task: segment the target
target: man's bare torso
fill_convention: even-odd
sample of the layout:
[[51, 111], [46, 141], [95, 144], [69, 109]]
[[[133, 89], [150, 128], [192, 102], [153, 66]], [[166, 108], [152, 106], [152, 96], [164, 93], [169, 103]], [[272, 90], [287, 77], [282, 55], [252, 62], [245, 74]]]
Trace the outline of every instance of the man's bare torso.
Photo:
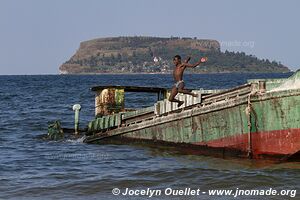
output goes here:
[[173, 72], [173, 76], [175, 81], [177, 82], [182, 80], [183, 76], [183, 73], [185, 69], [186, 68], [180, 65], [179, 65], [177, 66], [176, 66]]

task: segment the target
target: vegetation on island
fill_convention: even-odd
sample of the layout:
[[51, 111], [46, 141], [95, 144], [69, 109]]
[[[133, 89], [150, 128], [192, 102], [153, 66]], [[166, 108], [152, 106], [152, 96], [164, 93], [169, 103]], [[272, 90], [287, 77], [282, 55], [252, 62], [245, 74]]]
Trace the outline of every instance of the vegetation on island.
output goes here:
[[273, 61], [266, 59], [259, 59], [253, 55], [247, 55], [243, 52], [231, 52], [227, 51], [223, 52], [220, 49], [220, 44], [215, 40], [200, 40], [196, 38], [183, 38], [173, 37], [169, 38], [147, 37], [117, 37], [113, 38], [103, 38], [82, 42], [80, 47], [74, 55], [60, 67], [60, 72], [64, 74], [109, 73], [170, 73], [173, 67], [172, 58], [177, 54], [181, 55], [183, 59], [188, 56], [192, 57], [191, 62], [196, 62], [201, 56], [208, 56], [208, 62], [201, 66], [190, 70], [194, 73], [214, 73], [237, 72], [289, 72], [290, 70], [279, 62]]

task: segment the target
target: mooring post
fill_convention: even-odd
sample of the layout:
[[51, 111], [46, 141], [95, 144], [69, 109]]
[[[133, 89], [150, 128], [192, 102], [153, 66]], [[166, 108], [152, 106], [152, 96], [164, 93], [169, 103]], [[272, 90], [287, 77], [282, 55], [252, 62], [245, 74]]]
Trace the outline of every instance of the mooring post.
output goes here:
[[259, 92], [264, 93], [266, 92], [266, 81], [259, 81]]
[[80, 104], [76, 104], [74, 105], [73, 106], [73, 111], [75, 111], [75, 134], [78, 134], [79, 132], [79, 111], [81, 110], [81, 106]]

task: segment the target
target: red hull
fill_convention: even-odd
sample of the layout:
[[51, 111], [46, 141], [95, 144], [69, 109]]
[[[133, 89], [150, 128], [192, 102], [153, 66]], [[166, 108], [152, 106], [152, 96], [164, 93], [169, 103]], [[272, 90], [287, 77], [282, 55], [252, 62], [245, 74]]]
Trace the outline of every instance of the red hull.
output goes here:
[[[300, 148], [300, 129], [288, 129], [284, 130], [280, 130], [260, 132], [251, 133], [251, 143], [252, 154], [253, 158], [270, 157], [289, 157], [299, 152]], [[199, 145], [203, 145], [214, 148], [226, 148], [239, 150], [243, 152], [247, 152], [249, 143], [248, 142], [248, 134], [239, 134], [232, 136], [211, 141], [207, 142], [193, 143]]]

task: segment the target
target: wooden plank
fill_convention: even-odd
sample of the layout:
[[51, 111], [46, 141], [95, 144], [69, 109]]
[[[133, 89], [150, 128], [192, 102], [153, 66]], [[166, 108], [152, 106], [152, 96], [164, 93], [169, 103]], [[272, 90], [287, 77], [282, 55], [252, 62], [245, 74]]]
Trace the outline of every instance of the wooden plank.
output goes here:
[[110, 115], [109, 118], [109, 128], [116, 126], [115, 125], [115, 119], [114, 115]]
[[244, 85], [239, 87], [223, 92], [216, 94], [209, 95], [205, 96], [202, 97], [202, 103], [205, 104], [210, 104], [216, 102], [222, 101], [234, 98], [241, 96], [244, 96], [249, 94], [255, 89], [253, 86], [253, 84], [246, 84]]
[[109, 85], [107, 86], [96, 86], [91, 88], [91, 91], [99, 91], [106, 89], [124, 89], [125, 92], [144, 92], [153, 93], [157, 93], [161, 92], [162, 94], [166, 92], [168, 90], [167, 88], [153, 87], [149, 87], [131, 86], [125, 86], [113, 85]]
[[165, 99], [164, 101], [166, 106], [166, 112], [170, 112], [172, 110], [171, 107], [171, 102], [169, 100]]
[[149, 106], [151, 107], [142, 108], [138, 110], [124, 113], [124, 118], [123, 116], [124, 121], [126, 119], [133, 118], [137, 116], [142, 115], [149, 113], [153, 113], [155, 111], [155, 107], [153, 106]]
[[155, 107], [154, 112], [154, 113], [157, 117], [159, 114], [160, 107], [159, 109], [160, 105], [158, 102], [154, 104], [154, 109]]

